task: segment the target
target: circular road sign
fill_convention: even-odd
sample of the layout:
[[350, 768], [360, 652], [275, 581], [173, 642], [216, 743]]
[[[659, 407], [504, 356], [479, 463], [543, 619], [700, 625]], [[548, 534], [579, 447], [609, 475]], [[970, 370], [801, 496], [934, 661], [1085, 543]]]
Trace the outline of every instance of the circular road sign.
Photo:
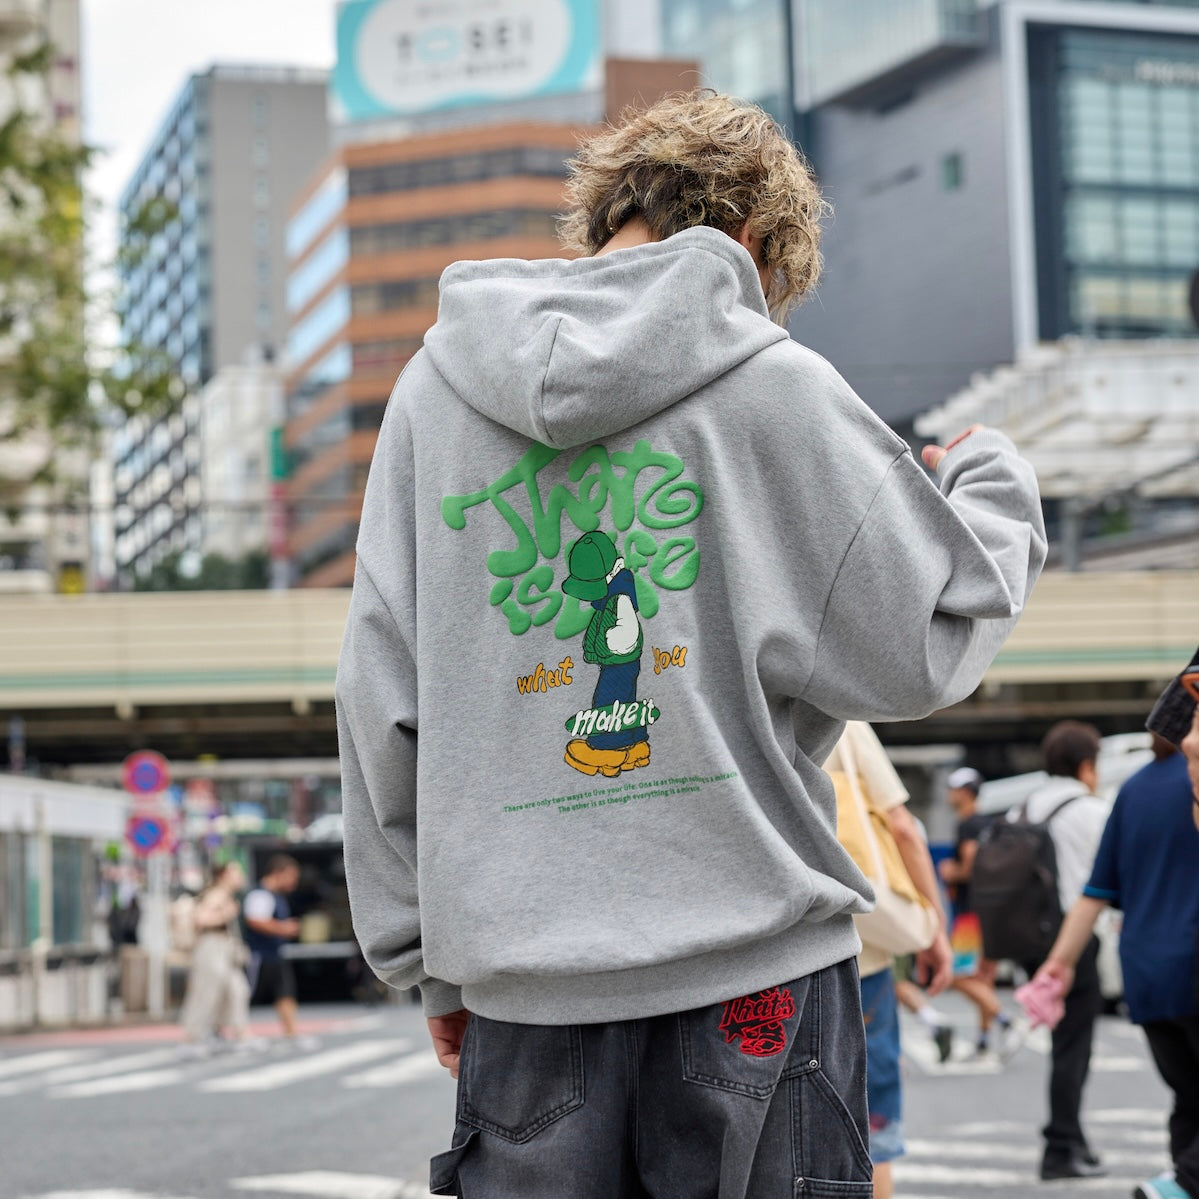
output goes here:
[[144, 750], [128, 755], [123, 764], [123, 780], [125, 789], [136, 794], [149, 795], [156, 794], [166, 789], [170, 783], [169, 764], [164, 756], [154, 751]]
[[167, 818], [163, 816], [147, 816], [131, 816], [126, 827], [126, 840], [136, 854], [144, 856], [154, 853], [167, 847], [169, 836], [169, 826]]

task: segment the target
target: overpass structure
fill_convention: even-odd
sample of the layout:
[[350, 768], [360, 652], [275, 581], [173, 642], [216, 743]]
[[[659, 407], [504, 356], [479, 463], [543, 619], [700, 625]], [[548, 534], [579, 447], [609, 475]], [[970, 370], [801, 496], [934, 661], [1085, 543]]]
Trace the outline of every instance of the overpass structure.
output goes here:
[[[28, 755], [46, 765], [117, 761], [133, 749], [151, 745], [173, 758], [315, 758], [336, 754], [333, 695], [337, 656], [349, 598], [348, 590], [300, 589], [280, 592], [148, 593], [65, 596], [0, 596], [0, 733], [20, 718]], [[977, 746], [1035, 742], [1051, 721], [1067, 716], [1094, 720], [1105, 733], [1138, 729], [1161, 686], [1187, 661], [1199, 638], [1199, 571], [1141, 571], [1125, 573], [1050, 573], [1043, 577], [1018, 628], [973, 697], [922, 722], [883, 727], [883, 738], [893, 743], [961, 742]]]

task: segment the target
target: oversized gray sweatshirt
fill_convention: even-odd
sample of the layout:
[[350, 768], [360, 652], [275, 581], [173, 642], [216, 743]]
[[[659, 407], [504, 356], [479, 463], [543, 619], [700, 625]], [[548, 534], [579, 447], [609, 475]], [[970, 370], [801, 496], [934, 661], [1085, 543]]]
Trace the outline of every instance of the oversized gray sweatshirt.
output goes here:
[[430, 1016], [464, 1007], [497, 1020], [553, 1024], [628, 1019], [695, 1007], [763, 989], [853, 956], [859, 947], [851, 916], [871, 905], [870, 886], [836, 842], [834, 790], [821, 765], [847, 720], [915, 719], [970, 695], [1024, 607], [1044, 559], [1045, 540], [1034, 473], [999, 432], [978, 431], [946, 456], [937, 485], [828, 364], [770, 321], [752, 258], [727, 235], [699, 227], [660, 242], [581, 260], [461, 262], [444, 272], [438, 319], [392, 393], [366, 489], [354, 590], [337, 680], [347, 874], [356, 932], [368, 962], [389, 984], [420, 987]]

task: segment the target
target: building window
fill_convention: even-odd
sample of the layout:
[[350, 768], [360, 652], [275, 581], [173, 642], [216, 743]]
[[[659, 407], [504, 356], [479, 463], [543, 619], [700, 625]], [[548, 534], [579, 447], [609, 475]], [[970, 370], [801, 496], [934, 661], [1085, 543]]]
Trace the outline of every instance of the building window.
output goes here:
[[259, 134], [254, 137], [251, 152], [252, 161], [255, 166], [264, 167], [270, 163], [270, 153], [269, 140], [265, 134]]
[[251, 115], [252, 123], [256, 126], [264, 126], [269, 119], [270, 111], [270, 98], [265, 92], [256, 92], [251, 99]]
[[1199, 264], [1199, 38], [1107, 31], [1048, 28], [1030, 35], [1030, 82], [1050, 102], [1034, 106], [1032, 124], [1041, 336], [1049, 340], [1073, 333], [1103, 337], [1194, 336], [1186, 301], [1187, 280]]
[[253, 201], [255, 206], [261, 208], [269, 206], [271, 197], [269, 178], [262, 173], [255, 177], [253, 192]]
[[268, 248], [271, 243], [271, 225], [269, 216], [262, 214], [255, 216], [254, 229], [254, 237], [255, 245], [260, 248]]
[[959, 190], [964, 184], [964, 168], [962, 155], [958, 152], [954, 152], [943, 157], [941, 161], [941, 177], [943, 190], [948, 191]]

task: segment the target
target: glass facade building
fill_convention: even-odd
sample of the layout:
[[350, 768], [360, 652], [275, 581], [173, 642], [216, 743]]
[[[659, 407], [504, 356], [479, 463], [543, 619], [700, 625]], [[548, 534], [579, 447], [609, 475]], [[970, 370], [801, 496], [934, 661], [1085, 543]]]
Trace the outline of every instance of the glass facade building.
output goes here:
[[1187, 304], [1188, 279], [1199, 266], [1199, 38], [1068, 28], [1039, 28], [1030, 32], [1030, 87], [1034, 165], [1040, 331], [1043, 340], [1074, 334], [1107, 337], [1191, 336], [1194, 332]]

